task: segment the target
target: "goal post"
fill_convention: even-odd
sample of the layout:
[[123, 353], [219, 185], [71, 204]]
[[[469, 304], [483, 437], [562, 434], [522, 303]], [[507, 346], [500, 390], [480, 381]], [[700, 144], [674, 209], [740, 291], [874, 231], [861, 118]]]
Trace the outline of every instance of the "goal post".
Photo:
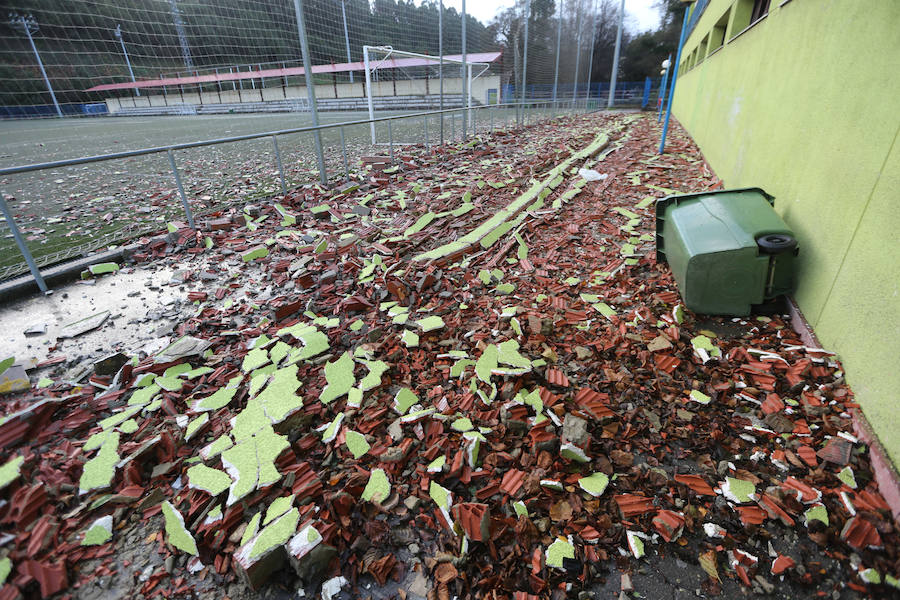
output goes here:
[[[442, 63], [462, 66], [460, 77], [464, 96], [463, 104], [467, 109], [467, 122], [471, 122], [472, 94], [472, 82], [488, 71], [491, 63], [464, 61], [460, 56], [437, 56], [395, 49], [390, 46], [365, 46], [363, 48], [363, 60], [365, 72], [365, 89], [368, 112], [370, 121], [375, 119], [375, 99], [377, 95], [374, 89], [373, 80], [380, 70], [392, 69], [405, 73], [412, 82], [416, 79], [408, 75], [412, 69], [426, 69], [425, 86], [428, 90], [428, 77], [427, 70], [439, 67]], [[373, 146], [377, 143], [375, 123], [371, 121], [370, 126], [371, 139]], [[443, 69], [440, 69], [441, 88], [443, 91]], [[467, 80], [462, 82], [463, 76]]]

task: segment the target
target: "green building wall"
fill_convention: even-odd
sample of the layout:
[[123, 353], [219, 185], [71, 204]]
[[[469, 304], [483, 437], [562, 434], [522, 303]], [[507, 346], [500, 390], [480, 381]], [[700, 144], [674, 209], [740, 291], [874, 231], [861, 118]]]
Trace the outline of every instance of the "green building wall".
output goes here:
[[694, 138], [711, 166], [728, 187], [759, 186], [775, 196], [776, 209], [797, 234], [801, 247], [796, 301], [825, 348], [839, 353], [848, 380], [865, 414], [896, 466], [900, 466], [900, 138], [900, 0], [771, 0], [769, 14], [748, 28], [752, 0], [711, 0], [684, 45], [672, 113]]

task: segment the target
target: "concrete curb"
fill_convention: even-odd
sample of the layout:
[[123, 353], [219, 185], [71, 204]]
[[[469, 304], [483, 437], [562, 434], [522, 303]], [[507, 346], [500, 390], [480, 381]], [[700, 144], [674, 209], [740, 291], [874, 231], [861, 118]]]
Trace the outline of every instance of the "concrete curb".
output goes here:
[[[117, 248], [89, 255], [76, 260], [60, 264], [40, 271], [47, 285], [51, 288], [79, 278], [82, 271], [93, 265], [108, 262], [120, 262], [127, 259], [130, 255], [144, 247], [143, 243], [132, 243]], [[39, 292], [39, 287], [30, 273], [0, 283], [0, 303], [18, 299]], [[151, 238], [151, 241], [158, 239], [165, 239], [165, 235]]]
[[[900, 519], [900, 476], [883, 445], [879, 441], [871, 425], [861, 409], [852, 409], [851, 413], [853, 422], [854, 434], [869, 446], [869, 452], [870, 460], [880, 492], [889, 506], [894, 519]], [[792, 298], [788, 298], [792, 328], [800, 335], [803, 342], [810, 347], [823, 348], [811, 327]]]

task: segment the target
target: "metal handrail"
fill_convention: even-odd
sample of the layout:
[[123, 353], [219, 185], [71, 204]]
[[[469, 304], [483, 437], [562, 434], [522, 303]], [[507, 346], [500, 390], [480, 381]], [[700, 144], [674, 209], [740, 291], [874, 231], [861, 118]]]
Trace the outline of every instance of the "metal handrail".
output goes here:
[[[0, 177], [9, 175], [162, 153], [166, 153], [190, 228], [195, 228], [194, 220], [174, 157], [173, 151], [271, 137], [274, 146], [282, 192], [286, 192], [284, 172], [276, 136], [300, 133], [317, 133], [325, 129], [340, 129], [345, 174], [349, 177], [349, 169], [343, 130], [348, 127], [387, 122], [390, 148], [390, 160], [394, 162], [394, 144], [391, 123], [397, 120], [423, 118], [425, 128], [424, 137], [426, 147], [430, 146], [428, 135], [428, 117], [437, 115], [462, 112], [467, 113], [460, 132], [463, 138], [469, 136], [468, 129], [471, 124], [473, 134], [477, 134], [477, 113], [472, 110], [516, 108], [516, 124], [527, 124], [527, 113], [518, 109], [523, 106], [549, 106], [566, 105], [574, 108], [582, 103], [578, 99], [551, 101], [523, 101], [510, 103], [460, 107], [351, 121], [347, 121], [271, 131], [147, 148], [129, 151], [9, 167], [0, 169]], [[0, 210], [33, 277], [42, 292], [50, 293], [37, 264], [33, 258], [2, 194], [0, 194]], [[490, 127], [493, 131], [493, 113]], [[585, 100], [585, 110], [589, 101]]]
[[0, 168], [0, 176], [113, 160], [207, 146], [264, 138], [273, 136], [312, 132], [335, 128], [356, 126], [396, 120], [418, 118], [454, 112], [482, 109], [512, 108], [522, 105], [549, 104], [572, 104], [572, 100], [543, 101], [545, 100], [497, 104], [492, 104], [469, 107], [461, 107], [360, 120], [347, 121], [271, 131], [198, 141], [99, 155], [10, 167]]

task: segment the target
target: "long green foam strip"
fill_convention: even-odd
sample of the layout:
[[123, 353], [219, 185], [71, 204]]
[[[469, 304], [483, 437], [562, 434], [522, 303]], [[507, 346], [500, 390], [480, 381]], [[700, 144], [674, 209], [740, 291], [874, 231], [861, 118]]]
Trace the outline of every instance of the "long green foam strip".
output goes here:
[[533, 185], [505, 208], [499, 211], [475, 229], [459, 239], [424, 253], [415, 256], [413, 260], [424, 261], [442, 258], [479, 242], [519, 212], [532, 201], [537, 198], [542, 190], [548, 186], [559, 176], [574, 163], [584, 159], [598, 152], [608, 145], [609, 138], [606, 132], [600, 132], [590, 144], [550, 170], [546, 177]]

